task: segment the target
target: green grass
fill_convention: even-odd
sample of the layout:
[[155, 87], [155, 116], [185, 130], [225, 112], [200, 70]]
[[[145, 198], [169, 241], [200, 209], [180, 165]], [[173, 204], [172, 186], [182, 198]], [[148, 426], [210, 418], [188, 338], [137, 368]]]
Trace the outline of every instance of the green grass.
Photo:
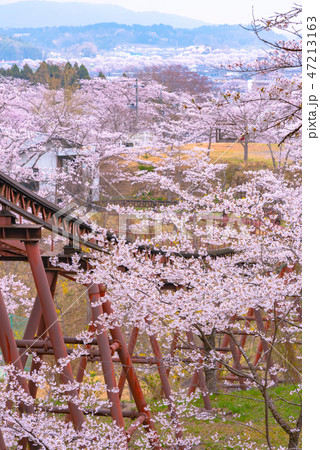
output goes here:
[[[258, 450], [266, 448], [265, 429], [265, 416], [264, 403], [260, 392], [256, 389], [251, 389], [246, 391], [222, 392], [210, 396], [213, 409], [212, 420], [197, 420], [193, 415], [181, 417], [181, 422], [184, 429], [184, 436], [189, 434], [201, 438], [201, 443], [194, 448], [194, 450], [211, 450], [233, 449], [242, 450], [246, 448], [245, 441], [251, 444], [251, 449]], [[299, 405], [301, 399], [298, 393], [290, 394], [294, 389], [293, 385], [281, 384], [276, 387], [268, 390], [282, 416], [294, 426], [291, 418], [297, 419], [300, 410]], [[273, 450], [288, 447], [288, 436], [275, 421], [271, 416], [270, 419], [270, 439]], [[151, 413], [154, 417], [160, 412], [168, 412], [167, 407], [158, 405], [156, 401], [151, 398], [151, 391], [147, 400], [151, 408]], [[129, 448], [133, 450], [140, 448], [134, 441], [145, 433], [140, 427], [135, 433]], [[204, 412], [203, 400], [199, 397], [192, 405]], [[98, 417], [98, 422], [111, 424], [113, 420], [109, 417]], [[165, 438], [166, 431], [161, 430], [161, 426], [156, 421], [155, 426], [161, 436]], [[129, 427], [133, 422], [129, 419], [125, 419], [125, 428]], [[214, 434], [218, 434], [218, 441], [214, 443], [211, 438]], [[60, 406], [63, 402], [55, 401], [53, 405]], [[61, 420], [65, 420], [65, 415], [61, 415]], [[135, 407], [132, 403], [126, 408]], [[250, 427], [246, 426], [250, 422]], [[288, 401], [283, 401], [282, 398]]]
[[[256, 389], [249, 389], [251, 390], [211, 395], [211, 402], [214, 408], [227, 410], [235, 414], [241, 414], [241, 420], [246, 421], [260, 419], [264, 418], [264, 402], [261, 393]], [[296, 415], [300, 409], [279, 399], [282, 398], [293, 403], [299, 404], [300, 400], [299, 395], [295, 393], [291, 396], [290, 393], [294, 388], [294, 386], [282, 384], [274, 388], [270, 389], [270, 393], [276, 405], [287, 421], [290, 416]], [[202, 407], [202, 400], [200, 399], [195, 402], [195, 406]]]
[[154, 171], [154, 167], [151, 165], [149, 165], [139, 164], [138, 169], [144, 171], [152, 172]]
[[[194, 418], [183, 419], [183, 424], [187, 433], [201, 437], [201, 445], [196, 449], [229, 449], [234, 448], [239, 449], [245, 448], [243, 443], [247, 441], [254, 444], [254, 449], [259, 449], [266, 448], [265, 427], [265, 411], [263, 398], [257, 389], [251, 389], [249, 390], [215, 394], [210, 396], [212, 406], [217, 416], [211, 421], [197, 420]], [[294, 385], [285, 385], [283, 384], [269, 390], [271, 395], [278, 409], [286, 421], [291, 421], [292, 426], [294, 427], [290, 417], [296, 420], [300, 411], [300, 407], [292, 404], [299, 404], [301, 400], [298, 394], [289, 395], [294, 388]], [[276, 422], [269, 412], [269, 425], [270, 439], [273, 449], [277, 449], [281, 447], [287, 448], [288, 442], [288, 436]], [[194, 406], [203, 410], [203, 402], [201, 398], [194, 402]], [[214, 443], [209, 436], [218, 433], [219, 439], [218, 443]], [[152, 409], [155, 413], [160, 410], [164, 411], [164, 408], [160, 408], [153, 404]], [[229, 440], [232, 439], [238, 440], [242, 443], [237, 445]], [[282, 400], [281, 397], [291, 403], [289, 404]], [[250, 427], [245, 425], [250, 423]]]

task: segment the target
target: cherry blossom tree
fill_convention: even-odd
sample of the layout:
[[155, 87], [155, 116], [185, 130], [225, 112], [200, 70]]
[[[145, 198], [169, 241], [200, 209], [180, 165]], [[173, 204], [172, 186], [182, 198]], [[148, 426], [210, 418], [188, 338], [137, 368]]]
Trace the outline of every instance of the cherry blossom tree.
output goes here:
[[[68, 181], [75, 181], [81, 163], [99, 173], [109, 163], [109, 174], [144, 189], [163, 192], [176, 203], [153, 210], [137, 210], [106, 204], [105, 211], [117, 211], [125, 222], [134, 213], [136, 232], [147, 226], [152, 232], [131, 242], [119, 237], [110, 242], [110, 232], [91, 223], [96, 238], [108, 252], [86, 252], [86, 259], [90, 261], [91, 271], [81, 269], [81, 255], [76, 251], [70, 269], [80, 285], [98, 284], [105, 290], [100, 303], [110, 302], [113, 312], [91, 320], [88, 329], [78, 335], [87, 343], [92, 337], [91, 327], [104, 331], [120, 325], [127, 330], [138, 328], [146, 341], [157, 337], [166, 356], [164, 361], [171, 374], [192, 383], [194, 373], [204, 370], [207, 386], [201, 390], [213, 392], [226, 385], [224, 377], [235, 378], [242, 389], [257, 388], [264, 405], [266, 446], [270, 449], [274, 447], [270, 430], [270, 415], [288, 436], [288, 449], [298, 448], [301, 428], [301, 404], [297, 404], [298, 414], [288, 419], [281, 412], [272, 389], [281, 381], [289, 380], [294, 393], [300, 392], [300, 352], [289, 359], [283, 349], [292, 352], [301, 339], [301, 152], [299, 129], [300, 81], [296, 78], [275, 80], [269, 87], [249, 94], [227, 93], [221, 98], [196, 102], [188, 93], [169, 92], [156, 82], [140, 82], [122, 77], [116, 80], [98, 79], [84, 81], [78, 90], [53, 90], [15, 80], [1, 80], [1, 116], [0, 157], [5, 171], [22, 180], [31, 172], [22, 170], [21, 146], [33, 157], [44, 153], [48, 142], [63, 140], [78, 150], [75, 161], [70, 162], [69, 173], [60, 169], [52, 172], [52, 179], [59, 177], [65, 201], [73, 196], [65, 189]], [[13, 389], [7, 389], [7, 383], [0, 383], [1, 395], [0, 407], [3, 438], [8, 446], [17, 447], [29, 442], [42, 448], [128, 448], [124, 430], [106, 421], [96, 422], [91, 415], [78, 431], [57, 417], [45, 414], [58, 404], [65, 405], [71, 401], [87, 412], [112, 405], [100, 395], [104, 383], [91, 381], [88, 371], [80, 388], [76, 381], [67, 386], [56, 383], [62, 368], [90, 351], [85, 344], [54, 365], [33, 354], [39, 370], [26, 373], [20, 365], [5, 366], [6, 378]], [[232, 130], [239, 138], [244, 137], [244, 160], [248, 157], [248, 142], [259, 138], [271, 145], [277, 138], [286, 153], [286, 163], [276, 166], [282, 170], [263, 169], [246, 173], [247, 179], [237, 186], [227, 187], [221, 183], [220, 175], [227, 165], [211, 162], [209, 154], [212, 130], [222, 115], [226, 121], [232, 118]], [[192, 449], [201, 444], [200, 438], [187, 432], [181, 437], [183, 418], [198, 417], [212, 422], [216, 416], [211, 413], [202, 414], [192, 405], [196, 394], [188, 395], [188, 390], [178, 389], [161, 403], [169, 406], [169, 415], [160, 408], [154, 418], [160, 431], [160, 443], [163, 447]], [[8, 310], [16, 311], [18, 303], [29, 309], [28, 290], [9, 277], [2, 279], [5, 303]], [[138, 436], [134, 444], [141, 448], [152, 448], [152, 430], [148, 429], [145, 437]], [[46, 393], [35, 400], [28, 391], [27, 380]], [[170, 353], [172, 335], [181, 343], [180, 358]], [[194, 143], [208, 135], [209, 149], [198, 148]], [[252, 359], [244, 330], [248, 332], [256, 351]], [[151, 169], [127, 171], [132, 162]], [[254, 443], [233, 441], [233, 445], [251, 449]], [[284, 43], [274, 51], [286, 52], [296, 58], [297, 52], [288, 52]], [[212, 436], [210, 445], [222, 446], [219, 436]], [[283, 19], [279, 16], [262, 26], [276, 25]], [[146, 132], [147, 139], [142, 142], [136, 136]], [[277, 55], [270, 55], [271, 64], [275, 63]], [[286, 16], [287, 24], [297, 16]], [[125, 144], [136, 140], [135, 146], [129, 147]], [[82, 188], [79, 200], [86, 196]], [[45, 170], [38, 177], [49, 175]], [[93, 180], [86, 179], [90, 188]], [[46, 137], [37, 142], [39, 135]]]
[[[271, 105], [273, 101], [277, 108], [281, 107], [277, 114], [273, 114], [273, 118], [269, 117], [267, 130], [275, 126], [280, 127], [286, 127], [287, 131], [284, 135], [281, 142], [283, 142], [287, 137], [298, 136], [301, 129], [301, 110], [302, 106], [301, 99], [301, 92], [302, 88], [301, 79], [302, 54], [301, 16], [302, 10], [301, 5], [294, 5], [287, 13], [278, 13], [267, 19], [256, 19], [254, 16], [250, 29], [267, 47], [267, 51], [264, 57], [259, 57], [253, 62], [239, 62], [227, 66], [228, 70], [253, 75], [266, 74], [273, 75], [273, 82], [267, 87], [260, 88], [260, 95], [263, 95], [268, 105], [266, 109], [276, 110]], [[285, 30], [292, 39], [284, 40], [274, 42], [262, 37], [262, 33], [272, 29], [279, 30]]]

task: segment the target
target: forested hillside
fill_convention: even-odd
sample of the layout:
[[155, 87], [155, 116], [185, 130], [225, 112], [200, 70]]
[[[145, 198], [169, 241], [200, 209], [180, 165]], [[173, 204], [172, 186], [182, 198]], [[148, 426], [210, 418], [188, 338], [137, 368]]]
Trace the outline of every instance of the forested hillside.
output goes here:
[[[194, 29], [176, 28], [166, 25], [154, 25], [150, 26], [134, 25], [125, 25], [114, 23], [101, 23], [93, 25], [73, 27], [69, 26], [57, 27], [0, 29], [0, 34], [7, 35], [7, 39], [15, 39], [19, 38], [19, 42], [24, 43], [45, 51], [60, 51], [72, 53], [76, 53], [81, 46], [81, 51], [84, 56], [90, 56], [102, 50], [109, 50], [119, 46], [128, 45], [139, 46], [144, 45], [162, 48], [178, 48], [196, 45], [203, 45], [216, 49], [225, 49], [232, 48], [236, 49], [245, 48], [261, 47], [261, 42], [251, 33], [237, 25], [224, 25], [202, 26]], [[281, 36], [269, 31], [268, 38], [279, 40]], [[0, 49], [0, 59], [7, 57], [1, 55], [1, 46]], [[35, 58], [40, 56], [29, 56]]]
[[42, 54], [40, 48], [35, 47], [31, 45], [27, 42], [25, 42], [20, 39], [14, 38], [4, 35], [0, 31], [0, 60], [16, 60], [28, 58], [33, 59], [37, 59], [41, 58]]

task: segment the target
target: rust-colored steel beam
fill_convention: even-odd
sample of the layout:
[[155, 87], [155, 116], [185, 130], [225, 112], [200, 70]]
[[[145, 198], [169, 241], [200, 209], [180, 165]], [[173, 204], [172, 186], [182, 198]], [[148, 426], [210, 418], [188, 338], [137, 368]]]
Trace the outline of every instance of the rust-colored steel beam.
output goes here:
[[[193, 384], [194, 386], [198, 386], [201, 392], [206, 411], [207, 410], [212, 410], [212, 407], [210, 398], [204, 375], [202, 370], [200, 370], [196, 369], [192, 377], [191, 385], [189, 391], [189, 396], [192, 391]], [[187, 331], [189, 332], [186, 332], [187, 338], [191, 348], [195, 349], [196, 348], [193, 334], [191, 331]], [[201, 365], [203, 361], [203, 360], [201, 356], [200, 356], [199, 361]]]
[[[157, 360], [153, 357], [142, 357], [133, 355], [130, 361], [134, 364], [141, 365], [157, 365]], [[81, 362], [83, 357], [83, 359], [89, 362], [101, 362], [101, 357], [99, 349], [95, 350], [91, 349], [89, 355], [84, 355], [79, 358]], [[38, 355], [54, 355], [54, 351], [52, 347], [48, 348], [32, 347], [27, 347], [28, 350], [29, 348]], [[113, 363], [120, 363], [122, 366], [122, 362], [120, 358], [116, 356], [112, 356]], [[185, 358], [179, 361], [189, 364], [193, 361], [189, 358]], [[67, 350], [67, 354], [70, 355], [73, 353], [73, 350], [68, 348]], [[83, 363], [83, 370], [85, 370], [86, 364]], [[24, 345], [22, 348], [27, 349]], [[78, 378], [76, 381], [79, 382]]]
[[[240, 372], [241, 372], [243, 368], [242, 369], [240, 357], [237, 346], [233, 339], [234, 338], [230, 338], [229, 343], [231, 351], [233, 358], [233, 366]], [[245, 378], [238, 376], [239, 383], [241, 387], [241, 389], [246, 389], [245, 380]]]
[[[42, 315], [41, 305], [40, 303], [39, 296], [37, 295], [26, 326], [23, 337], [24, 340], [33, 339], [39, 327]], [[46, 271], [46, 274], [52, 296], [54, 296], [56, 286], [57, 276], [57, 272], [50, 271]], [[25, 351], [20, 346], [20, 352], [19, 350], [20, 358], [24, 368], [27, 360], [27, 355]], [[17, 340], [16, 342], [18, 347], [19, 347]]]
[[[133, 327], [129, 340], [128, 345], [128, 351], [131, 358], [133, 354], [134, 348], [136, 344], [139, 333], [139, 329], [137, 327]], [[125, 384], [126, 378], [126, 373], [124, 368], [122, 368], [118, 383], [119, 395], [120, 400], [121, 398]]]
[[[245, 327], [248, 328], [250, 327], [250, 322], [248, 318], [249, 316], [251, 321], [251, 317], [255, 317], [253, 315], [253, 308], [249, 308], [246, 318], [245, 323]], [[244, 347], [247, 339], [247, 335], [242, 335], [240, 338], [240, 345], [243, 349]], [[241, 357], [241, 352], [239, 348], [238, 351], [239, 357]]]
[[109, 339], [101, 318], [103, 313], [103, 309], [100, 303], [101, 302], [100, 291], [98, 285], [93, 284], [89, 287], [88, 292], [91, 304], [92, 317], [97, 331], [97, 337], [100, 353], [102, 360], [102, 369], [107, 389], [107, 394], [109, 399], [112, 403], [111, 408], [111, 413], [112, 417], [116, 422], [119, 427], [124, 428], [124, 423], [119, 396], [117, 390], [117, 384], [112, 359], [112, 355], [109, 343]]
[[[262, 317], [261, 311], [255, 308], [254, 312], [256, 319], [257, 327], [259, 331], [260, 335], [261, 343], [263, 350], [264, 354], [264, 358], [267, 365], [267, 370], [271, 368], [273, 365], [273, 359], [270, 352], [272, 351], [272, 350], [269, 344], [265, 338], [266, 330]], [[275, 374], [271, 374], [270, 376], [273, 382], [277, 384], [277, 377]]]
[[[42, 314], [40, 321], [40, 323], [38, 329], [38, 335], [43, 336], [45, 336], [46, 330], [46, 324], [43, 316]], [[37, 394], [38, 386], [32, 381], [34, 380], [30, 380], [28, 384], [29, 386], [30, 393], [33, 398], [36, 398]], [[41, 362], [32, 360], [30, 371], [31, 375], [34, 372], [39, 370], [41, 366]], [[42, 355], [38, 355], [41, 360], [43, 357]]]
[[[57, 414], [65, 414], [69, 416], [70, 412], [68, 407], [53, 406], [37, 406], [36, 409], [50, 413]], [[87, 415], [91, 415], [101, 417], [107, 416], [111, 416], [112, 418], [112, 414], [111, 409], [107, 408], [101, 408], [97, 410], [91, 410], [87, 409], [83, 410], [84, 414]], [[130, 411], [126, 410], [122, 410], [122, 416], [129, 419], [133, 420], [139, 417], [140, 415], [141, 414], [137, 411], [133, 410]]]
[[[131, 360], [132, 363], [136, 364], [149, 365], [153, 365], [157, 364], [157, 359], [153, 357], [144, 357], [132, 355]], [[191, 363], [193, 361], [189, 358], [182, 358], [178, 361], [181, 362], [183, 362], [187, 364]], [[116, 357], [113, 357], [113, 361], [117, 363], [122, 361], [121, 360], [121, 359]]]
[[[76, 376], [76, 380], [79, 384], [80, 385], [83, 381], [86, 368], [87, 364], [87, 356], [81, 356], [80, 359], [78, 367]], [[94, 332], [95, 330], [95, 328], [93, 324], [89, 324], [89, 330], [90, 332]], [[97, 344], [98, 343], [96, 339], [92, 339], [91, 342], [95, 344]], [[90, 349], [92, 345], [88, 344], [86, 345], [86, 349]], [[78, 391], [79, 393], [80, 389], [80, 387]]]
[[[170, 351], [169, 353], [171, 357], [171, 361], [173, 357], [174, 358], [175, 351], [179, 348], [177, 344], [178, 342], [179, 334], [177, 333], [173, 333], [173, 337], [172, 341], [170, 345]], [[166, 370], [167, 374], [168, 378], [169, 376], [171, 368], [169, 364]], [[180, 346], [181, 350], [182, 348]], [[189, 350], [189, 347], [188, 348]]]
[[[130, 389], [138, 410], [140, 414], [145, 414], [146, 416], [145, 424], [148, 429], [153, 431], [153, 437], [150, 442], [154, 450], [160, 449], [159, 439], [153, 423], [151, 420], [151, 416], [149, 411], [137, 376], [124, 338], [120, 327], [115, 326], [110, 329], [110, 333], [113, 339], [119, 341], [122, 347], [118, 349], [118, 353], [122, 366], [125, 371], [126, 376]], [[102, 304], [103, 310], [106, 314], [110, 315], [113, 313], [110, 301], [107, 300]], [[103, 286], [100, 286], [102, 297], [104, 294], [104, 290]]]
[[83, 382], [85, 370], [86, 370], [87, 362], [87, 357], [83, 356], [80, 359], [78, 367], [76, 376], [76, 380], [79, 384]]
[[[16, 344], [18, 348], [23, 349], [51, 349], [54, 347], [53, 346], [50, 339], [44, 339], [46, 333], [42, 332], [42, 334], [43, 334], [41, 339], [36, 337], [33, 339], [16, 339]], [[113, 353], [115, 352], [119, 345], [118, 343], [110, 343], [110, 348]], [[68, 338], [64, 338], [64, 343], [76, 345], [76, 343], [74, 342], [68, 342], [69, 340]], [[95, 348], [94, 353], [95, 355], [99, 355], [99, 351]], [[73, 341], [77, 339], [69, 339]], [[92, 345], [97, 345], [97, 343], [95, 344], [89, 344]], [[82, 344], [83, 340], [82, 342], [79, 342], [79, 344]]]
[[[39, 331], [36, 336], [31, 339], [26, 338], [20, 339], [16, 339], [16, 343], [19, 348], [52, 348], [52, 344], [49, 338], [44, 340], [44, 335], [39, 335]], [[68, 336], [64, 336], [63, 339], [65, 344], [77, 345], [81, 344], [91, 346], [97, 346], [98, 344], [97, 339], [93, 339], [88, 343], [81, 339], [76, 339], [78, 338]], [[113, 342], [109, 341], [110, 348], [116, 350], [120, 344]]]
[[[80, 359], [77, 370], [76, 379], [77, 382], [79, 387], [78, 388], [78, 395], [79, 395], [82, 383], [84, 378], [86, 368], [87, 366], [88, 358], [85, 354], [85, 356], [81, 356]], [[95, 332], [95, 328], [92, 322], [92, 314], [91, 317], [91, 322], [88, 328], [90, 333], [91, 332]], [[69, 413], [66, 417], [66, 422], [69, 422], [71, 418]], [[92, 347], [91, 345], [87, 344], [86, 349], [91, 351]], [[95, 342], [96, 346], [98, 344], [97, 339], [91, 339], [91, 342]], [[65, 338], [64, 336], [64, 340], [66, 343], [66, 336]], [[75, 339], [69, 337], [67, 339]], [[91, 354], [90, 357], [91, 359]]]
[[162, 355], [159, 344], [158, 343], [155, 336], [151, 334], [150, 339], [150, 340], [153, 351], [155, 357], [158, 370], [163, 390], [165, 396], [170, 402], [171, 404], [171, 397], [172, 393], [167, 374], [166, 367], [163, 360]]
[[[29, 347], [28, 346], [27, 351], [29, 351], [29, 348], [34, 352], [39, 355], [55, 355], [54, 349], [53, 347], [47, 348], [41, 348], [34, 346], [36, 347]], [[85, 354], [85, 350], [83, 351], [84, 355], [82, 355], [89, 359], [87, 360], [94, 361], [101, 361], [99, 350], [95, 350], [93, 351], [88, 355]], [[73, 349], [71, 349], [67, 348], [66, 351], [67, 355], [72, 355], [73, 353]], [[25, 348], [27, 347], [22, 347]]]
[[145, 422], [146, 418], [145, 414], [140, 414], [138, 418], [136, 420], [126, 431], [127, 436], [128, 438], [128, 442], [129, 442], [133, 434], [138, 428], [140, 426]]
[[[16, 376], [17, 381], [24, 391], [29, 395], [30, 394], [26, 378], [21, 374], [23, 371], [23, 367], [20, 360], [18, 350], [16, 346], [12, 329], [6, 307], [1, 290], [0, 291], [0, 324], [1, 322], [0, 331], [0, 346], [4, 360], [7, 365], [12, 364], [18, 373]], [[19, 442], [23, 449], [27, 449], [27, 445], [30, 449], [38, 449], [39, 446], [26, 438], [22, 438]], [[20, 412], [33, 413], [34, 409], [33, 405], [22, 404], [18, 405]], [[12, 408], [12, 403], [7, 403], [7, 408]]]
[[110, 346], [111, 355], [115, 355], [114, 354], [117, 350], [121, 348], [121, 343], [117, 341], [113, 342]]
[[[199, 387], [200, 390], [203, 398], [204, 404], [206, 410], [212, 410], [212, 407], [205, 380], [203, 373], [201, 370], [195, 370], [195, 371], [192, 377], [191, 385], [189, 391], [188, 390], [188, 395], [193, 392], [195, 387]], [[192, 390], [191, 387], [192, 387], [194, 388]]]
[[[176, 437], [179, 439], [183, 437], [182, 430], [180, 426], [178, 417], [175, 406], [172, 400], [172, 393], [165, 365], [162, 356], [161, 350], [156, 338], [154, 335], [149, 336], [155, 358], [161, 382], [163, 392], [165, 396], [168, 401], [168, 405], [171, 417], [177, 424], [175, 431]], [[182, 449], [186, 447], [181, 446]]]
[[[224, 352], [230, 352], [230, 347], [215, 347], [215, 351]], [[190, 346], [177, 346], [176, 349], [179, 350], [190, 350]], [[204, 348], [199, 346], [194, 348], [201, 350]], [[247, 336], [246, 334], [245, 336]]]
[[24, 224], [22, 225], [18, 225], [0, 226], [0, 239], [5, 240], [15, 240], [20, 239], [18, 240], [33, 241], [38, 241], [41, 237], [41, 226]]
[[[0, 345], [2, 353], [5, 363], [9, 365], [12, 364], [17, 372], [23, 373], [23, 367], [21, 363], [17, 347], [15, 341], [9, 318], [4, 299], [0, 289], [0, 324], [1, 322], [0, 331]], [[27, 382], [25, 376], [24, 378], [21, 374], [17, 374], [17, 380], [19, 384], [26, 393], [30, 395]], [[22, 410], [28, 412], [32, 413], [34, 410], [33, 406], [23, 405]]]
[[[40, 301], [42, 311], [46, 324], [48, 333], [53, 346], [55, 356], [57, 360], [67, 358], [67, 353], [66, 348], [60, 328], [57, 314], [51, 292], [39, 250], [39, 242], [25, 242], [26, 251]], [[73, 402], [69, 401], [68, 403], [73, 423], [76, 429], [80, 429], [85, 419], [83, 412]], [[70, 363], [69, 363], [63, 367], [61, 379], [64, 384], [74, 383], [74, 379]], [[74, 390], [69, 395], [76, 394]]]

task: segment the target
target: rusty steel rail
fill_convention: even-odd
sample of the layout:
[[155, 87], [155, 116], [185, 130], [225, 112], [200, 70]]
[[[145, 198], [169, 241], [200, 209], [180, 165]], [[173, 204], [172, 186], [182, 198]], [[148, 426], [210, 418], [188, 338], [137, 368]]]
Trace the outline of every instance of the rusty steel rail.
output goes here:
[[[98, 239], [92, 238], [86, 240], [84, 236], [94, 232], [92, 227], [84, 221], [72, 215], [74, 208], [66, 208], [62, 209], [53, 203], [39, 196], [24, 186], [7, 175], [0, 171], [0, 203], [3, 207], [8, 208], [24, 218], [29, 220], [56, 234], [68, 238], [70, 242], [77, 241], [78, 243], [91, 249], [108, 253], [108, 249], [100, 245]], [[138, 251], [148, 252], [152, 255], [158, 255], [165, 256], [169, 253], [175, 256], [186, 258], [198, 258], [203, 256], [196, 252], [178, 252], [159, 249], [146, 245], [140, 245], [136, 247]], [[229, 248], [224, 248], [207, 251], [208, 255], [213, 257], [234, 254], [233, 250]], [[118, 242], [117, 236], [107, 231], [106, 237], [109, 242]], [[128, 244], [132, 242], [125, 240]]]
[[[95, 250], [107, 251], [94, 241], [88, 241], [82, 238], [87, 234], [92, 233], [92, 228], [84, 221], [72, 215], [74, 208], [66, 209], [62, 209], [53, 203], [41, 197], [0, 171], [0, 202], [3, 206], [8, 208], [24, 218], [45, 228], [50, 231], [65, 237], [72, 241], [76, 239], [82, 244]], [[106, 237], [111, 241], [115, 237], [109, 232]]]
[[[34, 339], [15, 339], [17, 347], [22, 348], [39, 348], [46, 347], [51, 348], [52, 346], [50, 339], [45, 339], [47, 340], [41, 339], [36, 338]], [[64, 336], [63, 339], [66, 344], [78, 345], [79, 344], [86, 345], [90, 344], [91, 345], [98, 345], [97, 339], [95, 338], [90, 340], [90, 342], [85, 341], [82, 339], [78, 339], [74, 337], [68, 336]]]
[[[108, 204], [110, 204], [122, 206], [127, 207], [127, 206], [140, 207], [152, 208], [161, 206], [165, 206], [174, 205], [178, 204], [178, 201], [162, 200], [156, 200], [148, 199], [150, 200], [140, 199], [112, 199], [108, 200]], [[105, 210], [99, 204], [95, 205], [97, 206], [98, 210]]]
[[[44, 411], [49, 413], [60, 414], [70, 414], [70, 411], [68, 407], [50, 406], [41, 406], [37, 405], [35, 410], [39, 410]], [[87, 409], [83, 410], [84, 415], [105, 416], [111, 416], [111, 409], [105, 408], [106, 409], [100, 408], [102, 409], [95, 410], [91, 410]], [[121, 410], [122, 416], [126, 418], [130, 418], [132, 420], [139, 418], [141, 414], [138, 411], [134, 410], [129, 411], [127, 410]]]

